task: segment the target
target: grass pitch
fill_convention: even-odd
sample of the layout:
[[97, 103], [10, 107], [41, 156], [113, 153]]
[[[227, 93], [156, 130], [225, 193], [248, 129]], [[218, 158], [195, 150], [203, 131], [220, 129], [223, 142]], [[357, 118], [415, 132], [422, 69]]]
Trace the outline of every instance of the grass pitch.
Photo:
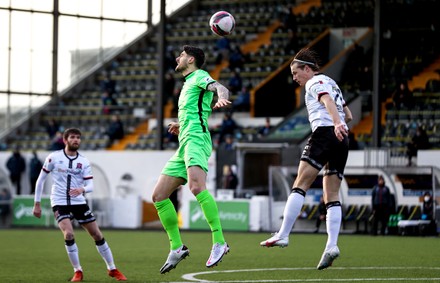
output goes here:
[[[259, 242], [271, 236], [267, 233], [245, 233], [225, 232], [225, 237], [231, 248], [230, 252], [216, 268], [206, 269], [205, 264], [211, 249], [211, 235], [207, 232], [196, 232], [182, 231], [182, 239], [190, 250], [190, 255], [169, 273], [162, 275], [158, 271], [165, 261], [169, 250], [168, 240], [165, 231], [113, 230], [103, 230], [104, 235], [112, 250], [117, 267], [128, 277], [129, 282], [440, 282], [440, 237], [419, 237], [351, 235], [341, 235], [339, 239], [340, 256], [329, 269], [321, 271], [315, 270], [326, 242], [326, 234], [299, 234], [295, 233], [290, 236], [290, 246], [286, 248], [264, 248], [259, 246]], [[55, 229], [13, 229], [0, 231], [0, 282], [65, 282], [74, 274], [67, 257], [61, 232]], [[84, 282], [116, 282], [113, 278], [108, 277], [105, 265], [89, 235], [77, 227], [75, 236], [84, 273]]]

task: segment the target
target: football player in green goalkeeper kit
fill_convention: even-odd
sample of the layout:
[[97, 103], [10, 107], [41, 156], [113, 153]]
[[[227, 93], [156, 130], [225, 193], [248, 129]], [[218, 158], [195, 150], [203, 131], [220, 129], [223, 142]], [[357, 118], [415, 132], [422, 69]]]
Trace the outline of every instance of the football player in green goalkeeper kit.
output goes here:
[[230, 105], [228, 89], [216, 81], [205, 71], [201, 69], [206, 57], [202, 49], [193, 46], [185, 45], [180, 55], [176, 58], [177, 66], [175, 70], [184, 76], [184, 81], [178, 103], [178, 122], [173, 122], [169, 124], [168, 132], [179, 136], [179, 147], [164, 167], [155, 187], [152, 198], [162, 224], [168, 236], [170, 243], [170, 250], [167, 260], [159, 272], [163, 274], [175, 268], [180, 261], [189, 255], [189, 249], [183, 244], [179, 230], [177, 213], [169, 197], [176, 188], [188, 182], [189, 188], [199, 203], [212, 232], [213, 247], [206, 263], [207, 268], [216, 266], [229, 251], [229, 247], [224, 238], [219, 216], [217, 205], [213, 197], [206, 188], [206, 180], [208, 168], [208, 160], [212, 151], [212, 142], [208, 127], [208, 118], [212, 112], [211, 105], [215, 93], [218, 97], [213, 109], [224, 107]]

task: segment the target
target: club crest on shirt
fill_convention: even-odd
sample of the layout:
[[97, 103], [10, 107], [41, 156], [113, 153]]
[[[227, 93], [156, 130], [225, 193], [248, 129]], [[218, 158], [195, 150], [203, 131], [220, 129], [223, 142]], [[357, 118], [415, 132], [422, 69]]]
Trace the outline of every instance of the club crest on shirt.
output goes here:
[[77, 163], [76, 168], [77, 169], [82, 169], [82, 163]]

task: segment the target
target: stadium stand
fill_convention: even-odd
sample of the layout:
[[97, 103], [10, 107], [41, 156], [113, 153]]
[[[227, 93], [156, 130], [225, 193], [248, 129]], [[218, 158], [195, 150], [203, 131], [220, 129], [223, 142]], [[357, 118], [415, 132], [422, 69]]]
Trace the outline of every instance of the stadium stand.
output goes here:
[[[318, 37], [330, 27], [340, 27], [373, 26], [374, 1], [358, 1], [338, 0], [306, 1], [296, 6], [289, 6], [290, 1], [265, 0], [221, 1], [200, 0], [197, 9], [191, 11], [184, 17], [170, 17], [167, 26], [167, 50], [171, 53], [187, 43], [200, 46], [208, 54], [206, 68], [217, 79], [226, 85], [232, 71], [227, 60], [217, 61], [216, 37], [212, 35], [207, 26], [207, 20], [214, 11], [221, 9], [230, 11], [236, 17], [237, 27], [229, 39], [232, 47], [238, 47], [242, 52], [243, 64], [238, 67], [244, 85], [256, 86], [268, 78], [283, 64], [291, 60], [295, 50], [287, 48], [293, 35], [297, 50]], [[384, 23], [384, 39], [380, 61], [381, 80], [380, 86], [383, 113], [382, 147], [392, 149], [394, 156], [405, 156], [406, 146], [418, 126], [424, 127], [429, 135], [429, 140], [433, 148], [440, 148], [440, 61], [437, 23], [429, 22], [434, 18], [426, 14], [410, 13], [424, 5], [422, 11], [435, 11], [436, 0], [408, 1], [388, 0], [383, 2], [384, 13], [388, 15]], [[114, 97], [117, 103], [109, 109], [118, 113], [128, 132], [127, 137], [109, 149], [126, 150], [156, 150], [157, 135], [154, 127], [148, 127], [148, 119], [155, 116], [156, 102], [157, 56], [157, 38], [152, 34], [146, 34], [139, 44], [119, 55], [87, 79], [86, 87], [80, 90], [74, 89], [59, 100], [53, 101], [27, 129], [7, 137], [8, 148], [18, 147], [29, 150], [47, 150], [50, 144], [44, 126], [48, 120], [56, 117], [63, 128], [73, 126], [82, 128], [85, 137], [82, 148], [86, 150], [101, 150], [106, 148], [107, 142], [105, 131], [111, 116], [103, 113], [101, 85], [109, 73], [115, 84]], [[371, 210], [369, 205], [353, 204], [344, 208], [343, 227], [350, 222], [356, 223], [356, 233], [367, 233]], [[414, 104], [409, 108], [386, 107], [392, 100], [390, 96], [397, 83], [407, 80], [414, 97]], [[371, 106], [366, 100], [363, 114], [365, 118], [354, 130], [361, 149], [370, 146], [372, 125]], [[242, 125], [234, 137], [236, 141], [250, 141], [257, 140], [259, 126]], [[400, 219], [408, 220], [419, 219], [421, 215], [420, 206], [399, 205], [396, 212]], [[283, 25], [279, 12], [282, 7], [291, 8], [295, 17], [294, 33]], [[304, 205], [299, 218], [316, 221], [318, 205]], [[347, 92], [361, 94], [359, 82], [346, 81], [342, 84]], [[177, 148], [177, 142], [165, 143], [165, 149]], [[371, 50], [367, 50], [365, 59], [370, 65], [372, 61]], [[181, 84], [179, 74], [174, 74], [178, 88]], [[371, 85], [366, 99], [371, 99]], [[177, 54], [169, 54], [171, 62]], [[214, 141], [217, 133], [212, 128]], [[135, 114], [139, 109], [142, 114]]]
[[[438, 109], [438, 98], [439, 92], [436, 85], [439, 78], [440, 60], [439, 54], [440, 46], [436, 39], [439, 35], [438, 24], [432, 11], [436, 10], [436, 2], [428, 0], [407, 2], [390, 0], [382, 2], [382, 12], [388, 16], [383, 18], [383, 37], [381, 49], [380, 67], [382, 75], [380, 85], [382, 96], [380, 101], [384, 101], [382, 109], [383, 118], [382, 123], [384, 129], [382, 133], [382, 146], [390, 149], [398, 156], [404, 156], [406, 152], [406, 145], [410, 140], [417, 126], [421, 126], [430, 132], [430, 141], [432, 148], [440, 148], [439, 136], [437, 124], [439, 119], [434, 109]], [[409, 88], [413, 93], [416, 103], [407, 109], [397, 109], [393, 107], [384, 107], [393, 103], [390, 95], [400, 81], [408, 81]], [[358, 139], [364, 146], [369, 146], [371, 139], [371, 126], [355, 129]], [[424, 14], [418, 11], [427, 11]], [[412, 44], [407, 44], [409, 39]]]
[[[149, 117], [154, 116], [157, 66], [156, 38], [148, 33], [139, 46], [123, 53], [92, 76], [84, 90], [74, 91], [62, 98], [61, 102], [53, 102], [28, 131], [9, 136], [7, 140], [10, 148], [18, 144], [23, 148], [36, 149], [47, 149], [48, 143], [44, 138], [44, 122], [53, 116], [60, 117], [61, 124], [65, 127], [73, 125], [85, 128], [86, 141], [84, 145], [86, 149], [105, 149], [104, 128], [110, 118], [100, 114], [102, 92], [99, 86], [109, 72], [116, 85], [115, 98], [117, 102], [117, 109], [130, 134], [138, 136], [117, 149], [155, 149], [155, 137], [153, 132], [136, 134], [139, 127], [147, 128], [145, 124]], [[231, 11], [236, 18], [237, 26], [233, 35], [229, 38], [233, 46], [240, 46], [246, 59], [240, 72], [244, 84], [255, 86], [275, 71], [277, 67], [291, 58], [293, 54], [285, 50], [291, 36], [288, 30], [281, 25], [280, 8], [289, 7], [290, 1], [252, 0], [235, 2], [211, 1], [199, 1], [198, 8], [189, 12], [186, 17], [170, 17], [167, 26], [167, 34], [168, 50], [178, 50], [182, 44], [190, 42], [204, 48], [208, 54], [216, 54], [215, 43], [217, 39], [206, 27], [206, 20], [212, 12], [220, 8]], [[399, 79], [410, 79], [424, 71], [433, 62], [439, 46], [429, 27], [431, 17], [419, 16], [417, 24], [405, 16], [417, 3], [406, 3], [389, 0], [383, 6], [385, 13], [391, 10], [400, 13], [390, 13], [383, 27], [392, 30], [392, 41], [385, 41], [383, 50], [395, 50], [382, 53], [381, 70], [383, 74], [382, 91], [387, 94]], [[294, 32], [298, 49], [318, 36], [329, 27], [373, 26], [374, 1], [326, 1], [305, 1], [303, 4], [291, 7], [295, 16]], [[430, 141], [434, 148], [439, 147], [440, 138], [438, 110], [438, 72], [436, 78], [430, 77], [422, 82], [423, 87], [416, 87], [410, 84], [418, 101], [415, 105], [421, 105], [420, 109], [402, 110], [390, 109], [385, 111], [384, 128], [382, 139], [383, 146], [392, 148], [399, 155], [405, 154], [405, 145], [413, 132], [415, 124], [425, 126], [430, 135]], [[226, 84], [231, 72], [227, 64], [216, 65], [215, 56], [208, 56], [206, 68], [212, 72], [217, 71], [219, 80]], [[353, 129], [361, 148], [369, 146], [371, 137], [368, 125], [362, 130]], [[273, 25], [273, 30], [268, 41], [256, 43], [256, 48], [248, 49], [249, 43], [254, 43], [262, 33]], [[256, 129], [244, 126], [245, 132], [241, 137], [255, 135]], [[435, 5], [435, 1], [423, 0], [421, 5]], [[133, 114], [136, 109], [143, 109], [144, 115], [137, 116]], [[365, 124], [371, 125], [371, 119], [367, 115]], [[414, 44], [405, 44], [408, 38], [412, 38]], [[399, 22], [403, 22], [403, 26], [395, 26]], [[423, 109], [427, 104], [431, 109]], [[175, 79], [180, 79], [176, 73]]]

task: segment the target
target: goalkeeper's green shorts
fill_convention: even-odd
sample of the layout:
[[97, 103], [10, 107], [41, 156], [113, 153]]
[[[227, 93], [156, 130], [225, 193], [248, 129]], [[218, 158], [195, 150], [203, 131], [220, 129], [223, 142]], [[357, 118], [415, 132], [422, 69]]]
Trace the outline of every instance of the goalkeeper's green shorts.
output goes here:
[[212, 143], [209, 132], [208, 134], [194, 135], [188, 137], [182, 141], [180, 143], [179, 147], [174, 155], [170, 159], [166, 164], [161, 173], [169, 176], [182, 178], [186, 180], [188, 179], [187, 174], [187, 169], [192, 166], [198, 166], [206, 172], [208, 171], [208, 161], [210, 156], [212, 152]]

